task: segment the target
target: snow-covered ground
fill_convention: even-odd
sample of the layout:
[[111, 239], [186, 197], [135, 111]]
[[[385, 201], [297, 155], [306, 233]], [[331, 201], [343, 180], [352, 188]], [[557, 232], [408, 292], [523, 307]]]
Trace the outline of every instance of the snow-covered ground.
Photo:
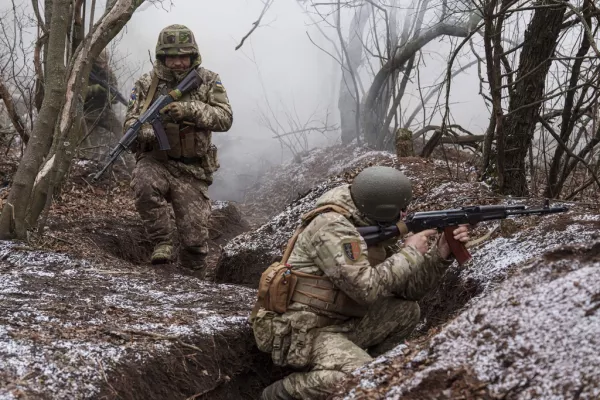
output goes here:
[[434, 398], [441, 399], [469, 398], [548, 399], [596, 399], [600, 398], [600, 288], [600, 242], [550, 252], [544, 257], [522, 265], [506, 280], [470, 304], [463, 313], [451, 322], [422, 349], [411, 353], [406, 346], [400, 346], [392, 353], [382, 356], [370, 365], [355, 371], [355, 384], [344, 398], [348, 400], [369, 398], [402, 399]]
[[218, 285], [174, 273], [162, 273], [142, 267], [132, 270], [114, 265], [97, 265], [60, 254], [26, 250], [11, 242], [0, 242], [0, 399], [18, 399], [20, 392], [38, 396], [43, 394], [52, 398], [90, 398], [97, 394], [106, 380], [122, 361], [141, 363], [171, 351], [178, 341], [194, 343], [200, 337], [228, 330], [248, 333], [247, 316], [255, 294], [252, 290], [224, 285]]

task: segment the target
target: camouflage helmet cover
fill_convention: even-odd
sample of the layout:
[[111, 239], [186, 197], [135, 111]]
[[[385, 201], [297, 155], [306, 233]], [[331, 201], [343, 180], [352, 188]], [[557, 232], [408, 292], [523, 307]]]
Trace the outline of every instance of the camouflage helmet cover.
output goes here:
[[200, 56], [198, 47], [192, 31], [184, 25], [174, 24], [165, 28], [160, 32], [156, 48], [156, 57], [181, 55]]
[[100, 69], [104, 70], [107, 69], [108, 65], [108, 61], [107, 50], [103, 49], [97, 58], [95, 62], [96, 66]]
[[398, 221], [401, 211], [405, 210], [412, 199], [412, 186], [410, 180], [400, 171], [395, 168], [380, 166], [374, 166], [365, 169], [356, 176], [353, 181], [350, 188], [353, 201], [360, 212], [365, 216], [377, 222], [384, 223], [394, 223]]

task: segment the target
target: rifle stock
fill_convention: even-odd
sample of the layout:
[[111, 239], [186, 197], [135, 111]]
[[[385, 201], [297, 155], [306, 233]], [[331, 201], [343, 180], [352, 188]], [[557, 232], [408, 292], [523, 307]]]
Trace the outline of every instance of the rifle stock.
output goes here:
[[559, 213], [568, 211], [568, 207], [556, 207], [550, 208], [547, 199], [544, 208], [528, 209], [521, 205], [513, 206], [494, 205], [490, 206], [469, 206], [458, 209], [452, 209], [437, 211], [410, 213], [405, 220], [396, 225], [360, 227], [356, 228], [367, 244], [367, 246], [372, 246], [390, 239], [401, 237], [401, 231], [398, 225], [404, 224], [409, 232], [417, 233], [429, 229], [434, 229], [444, 232], [452, 253], [461, 265], [468, 261], [472, 257], [463, 243], [454, 239], [453, 231], [460, 225], [475, 225], [480, 222], [494, 220], [504, 219], [510, 216], [541, 215]]

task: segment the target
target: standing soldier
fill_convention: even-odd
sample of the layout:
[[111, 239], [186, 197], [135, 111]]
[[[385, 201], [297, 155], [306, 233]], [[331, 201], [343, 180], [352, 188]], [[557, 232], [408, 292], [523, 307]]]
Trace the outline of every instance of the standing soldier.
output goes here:
[[[84, 116], [85, 122], [83, 132], [84, 138], [82, 152], [82, 158], [92, 159], [98, 161], [103, 160], [108, 150], [117, 143], [121, 134], [122, 123], [118, 118], [113, 108], [113, 104], [118, 103], [117, 94], [104, 87], [109, 85], [113, 88], [117, 87], [117, 81], [115, 76], [109, 65], [107, 57], [106, 50], [103, 50], [97, 59], [93, 64], [91, 74], [95, 79], [90, 78], [89, 84], [84, 105]], [[95, 81], [100, 80], [106, 83], [104, 86]]]
[[[289, 271], [273, 274], [276, 263], [264, 273], [259, 284], [259, 299], [251, 316], [254, 334], [259, 350], [271, 353], [274, 364], [302, 369], [274, 383], [263, 391], [261, 400], [324, 399], [334, 391], [336, 385], [355, 369], [372, 360], [369, 352], [379, 354], [398, 344], [410, 334], [419, 321], [420, 313], [417, 301], [434, 288], [452, 261], [449, 246], [443, 234], [432, 249], [428, 248], [428, 236], [435, 234], [435, 230], [424, 231], [406, 238], [400, 251], [391, 252], [390, 244], [368, 247], [355, 227], [379, 224], [394, 224], [399, 221], [412, 198], [411, 184], [401, 171], [389, 167], [370, 167], [358, 174], [351, 185], [343, 185], [326, 192], [317, 202], [317, 208], [303, 216], [303, 230], [292, 239], [282, 261], [285, 268], [291, 268], [295, 282], [290, 279]], [[455, 239], [465, 242], [469, 239], [466, 226], [454, 230]]]
[[138, 136], [136, 148], [136, 163], [131, 184], [134, 193], [136, 207], [155, 246], [151, 259], [152, 264], [160, 264], [173, 261], [173, 242], [168, 201], [172, 204], [177, 228], [182, 248], [180, 258], [182, 266], [204, 273], [208, 248], [208, 232], [207, 225], [211, 210], [207, 187], [212, 183], [213, 174], [219, 167], [216, 148], [211, 142], [212, 131], [221, 132], [228, 131], [232, 124], [232, 111], [226, 92], [219, 75], [200, 66], [202, 60], [193, 33], [184, 25], [170, 25], [160, 32], [156, 49], [156, 60], [152, 72], [144, 75], [136, 82], [131, 94], [125, 124], [125, 130], [162, 94], [166, 94], [178, 84], [192, 69], [196, 69], [202, 82], [199, 87], [163, 109], [162, 124], [169, 140], [170, 150], [165, 151], [159, 150], [152, 126], [148, 123], [142, 127]]

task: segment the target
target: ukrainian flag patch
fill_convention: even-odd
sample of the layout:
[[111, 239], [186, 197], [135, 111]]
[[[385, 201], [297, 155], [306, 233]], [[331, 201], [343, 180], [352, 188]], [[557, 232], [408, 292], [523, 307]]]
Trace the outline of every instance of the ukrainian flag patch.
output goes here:
[[132, 88], [128, 104], [128, 108], [131, 108], [134, 104], [136, 100], [137, 96], [136, 95], [136, 90], [135, 88], [136, 87]]

